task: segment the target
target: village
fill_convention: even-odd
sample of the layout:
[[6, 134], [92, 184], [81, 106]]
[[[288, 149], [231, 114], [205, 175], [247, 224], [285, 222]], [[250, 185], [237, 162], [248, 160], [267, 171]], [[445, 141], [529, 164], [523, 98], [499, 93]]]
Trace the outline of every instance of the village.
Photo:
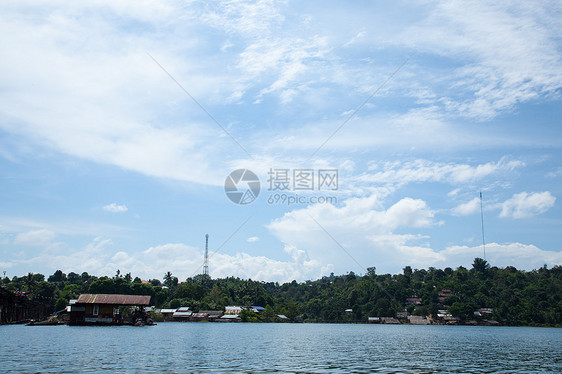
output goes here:
[[[4, 277], [0, 283], [0, 324], [50, 322], [65, 324], [134, 324], [142, 316], [141, 323], [176, 322], [270, 322], [441, 325], [520, 326], [525, 325], [558, 326], [560, 322], [556, 309], [558, 294], [548, 292], [548, 281], [560, 282], [561, 267], [550, 269], [544, 267], [532, 272], [524, 272], [511, 267], [503, 268], [488, 267], [485, 261], [476, 259], [473, 268], [415, 270], [405, 267], [403, 274], [377, 274], [373, 271], [359, 276], [353, 273], [325, 276], [315, 281], [291, 282], [282, 284], [231, 277], [214, 279], [204, 273], [181, 282], [169, 272], [165, 274], [163, 283], [157, 279], [146, 280], [118, 272], [112, 277], [73, 273], [66, 274], [59, 270], [48, 276], [30, 273], [23, 276]], [[542, 291], [529, 293], [523, 291], [531, 288]]]
[[[262, 306], [225, 306], [224, 310], [191, 310], [189, 306], [181, 306], [177, 308], [157, 308], [151, 305], [151, 295], [95, 294], [81, 294], [78, 299], [72, 299], [66, 307], [47, 316], [45, 308], [40, 303], [28, 299], [26, 293], [13, 293], [0, 287], [0, 323], [27, 323], [31, 325], [56, 325], [60, 324], [77, 325], [134, 325], [138, 326], [153, 325], [159, 322], [304, 322], [297, 318], [292, 320], [283, 314], [276, 314]], [[479, 308], [473, 312], [473, 319], [462, 320], [447, 311], [448, 305], [442, 304], [444, 309], [439, 309], [437, 314], [428, 316], [416, 315], [416, 308], [423, 305], [423, 300], [418, 297], [410, 297], [405, 300], [404, 311], [396, 312], [394, 316], [371, 316], [362, 321], [351, 319], [353, 308], [345, 309], [345, 315], [350, 317], [340, 321], [332, 321], [342, 323], [402, 324], [421, 325], [483, 325], [494, 326], [500, 324], [490, 318], [493, 312], [493, 308]], [[444, 304], [452, 291], [447, 289], [439, 291], [439, 301]]]

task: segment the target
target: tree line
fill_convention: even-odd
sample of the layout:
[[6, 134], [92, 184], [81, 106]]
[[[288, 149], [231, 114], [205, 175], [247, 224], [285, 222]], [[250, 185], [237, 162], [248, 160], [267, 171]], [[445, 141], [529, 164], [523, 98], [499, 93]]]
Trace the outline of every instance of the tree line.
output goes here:
[[[226, 305], [261, 306], [266, 308], [266, 317], [282, 314], [295, 321], [314, 322], [325, 322], [366, 321], [369, 316], [391, 317], [406, 309], [411, 314], [422, 316], [435, 316], [442, 308], [462, 321], [472, 319], [474, 311], [480, 308], [493, 308], [492, 318], [504, 325], [553, 326], [562, 326], [562, 266], [555, 266], [549, 269], [546, 265], [536, 270], [525, 271], [509, 266], [504, 268], [492, 267], [484, 259], [476, 258], [470, 268], [416, 269], [406, 266], [401, 274], [376, 274], [376, 268], [368, 268], [366, 274], [360, 275], [350, 272], [344, 275], [332, 275], [303, 282], [292, 281], [283, 284], [231, 277], [214, 279], [206, 275], [198, 275], [181, 282], [170, 272], [165, 273], [162, 280], [156, 279], [145, 281], [128, 273], [123, 275], [118, 271], [113, 277], [105, 276], [97, 277], [84, 272], [80, 274], [72, 272], [66, 274], [59, 270], [45, 279], [45, 275], [29, 273], [20, 277], [2, 278], [2, 287], [12, 291], [26, 294], [30, 299], [44, 302], [54, 311], [63, 309], [71, 299], [76, 299], [82, 293], [96, 293], [150, 295], [155, 306], [162, 308], [175, 308], [188, 305], [192, 310], [223, 310]], [[406, 298], [421, 297], [422, 305], [405, 305]], [[451, 290], [451, 295], [441, 302], [438, 293], [442, 290]]]

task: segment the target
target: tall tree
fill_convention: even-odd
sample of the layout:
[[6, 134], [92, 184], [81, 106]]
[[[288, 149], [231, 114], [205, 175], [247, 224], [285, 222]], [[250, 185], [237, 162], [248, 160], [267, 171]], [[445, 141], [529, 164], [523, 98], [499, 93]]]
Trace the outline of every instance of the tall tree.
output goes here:
[[490, 267], [489, 263], [485, 260], [481, 258], [478, 257], [474, 259], [473, 265], [472, 265], [474, 270], [481, 273], [485, 273]]

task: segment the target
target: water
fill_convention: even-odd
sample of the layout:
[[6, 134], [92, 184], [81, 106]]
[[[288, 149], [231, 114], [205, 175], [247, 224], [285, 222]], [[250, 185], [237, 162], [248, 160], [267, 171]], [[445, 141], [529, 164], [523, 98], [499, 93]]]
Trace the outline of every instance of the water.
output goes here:
[[562, 372], [562, 329], [501, 327], [377, 325], [209, 323], [162, 323], [151, 327], [81, 327], [59, 326], [0, 326], [0, 373], [85, 373], [112, 372], [187, 373], [196, 372], [229, 373], [372, 373], [509, 373]]

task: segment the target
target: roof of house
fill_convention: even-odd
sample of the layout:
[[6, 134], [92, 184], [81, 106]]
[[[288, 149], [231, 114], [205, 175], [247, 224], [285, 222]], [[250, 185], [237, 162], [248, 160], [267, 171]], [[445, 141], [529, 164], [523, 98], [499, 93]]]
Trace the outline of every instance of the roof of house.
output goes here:
[[205, 318], [209, 316], [209, 314], [207, 313], [202, 313], [198, 312], [200, 313], [193, 313], [192, 316], [196, 318]]
[[251, 308], [252, 308], [259, 311], [264, 311], [265, 309], [264, 307], [258, 306], [251, 306]]
[[170, 314], [175, 312], [177, 310], [175, 309], [161, 309], [160, 312], [162, 314]]
[[79, 304], [102, 304], [121, 305], [142, 306], [146, 306], [150, 305], [151, 296], [143, 295], [133, 295], [111, 294], [81, 294], [78, 299], [76, 303]]
[[192, 311], [177, 311], [173, 313], [173, 317], [176, 318], [189, 317], [193, 315]]
[[240, 317], [237, 315], [233, 315], [226, 314], [219, 318], [224, 319], [236, 319]]
[[207, 314], [211, 317], [223, 316], [224, 312], [220, 310], [200, 310], [199, 313], [203, 313]]

